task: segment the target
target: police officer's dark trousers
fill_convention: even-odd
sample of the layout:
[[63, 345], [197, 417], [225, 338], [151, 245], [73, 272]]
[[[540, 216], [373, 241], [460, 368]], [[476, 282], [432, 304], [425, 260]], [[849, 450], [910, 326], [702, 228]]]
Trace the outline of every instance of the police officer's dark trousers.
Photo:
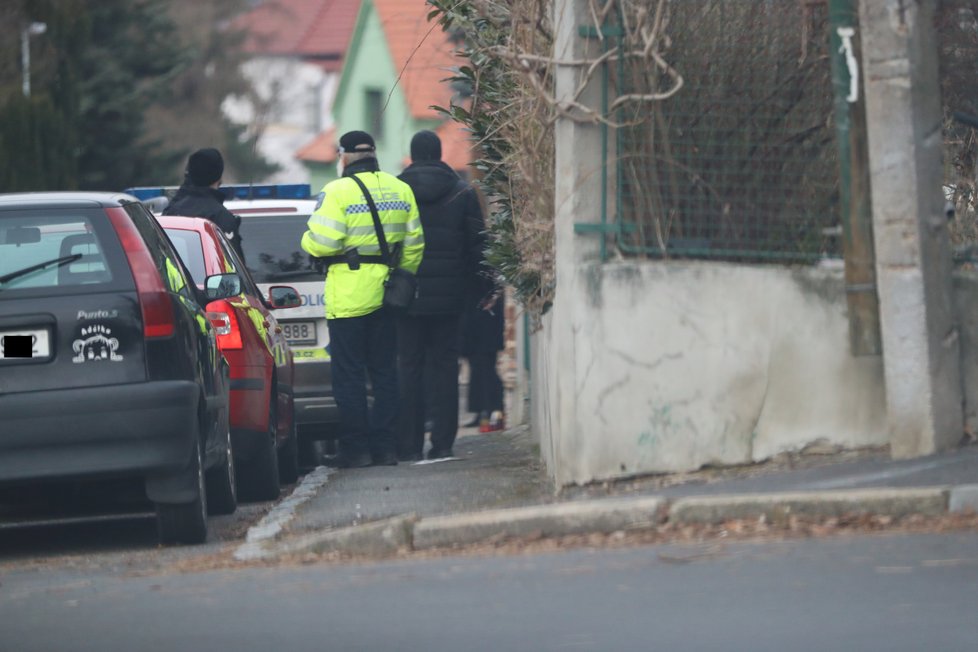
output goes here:
[[438, 453], [449, 453], [457, 436], [459, 405], [458, 381], [459, 337], [460, 314], [410, 315], [398, 317], [397, 324], [401, 414], [398, 426], [397, 453], [403, 460], [421, 455], [424, 443], [426, 414], [433, 420], [431, 438], [432, 449]]
[[[330, 342], [333, 393], [339, 410], [341, 431], [339, 438], [341, 453], [351, 456], [368, 451], [375, 456], [394, 453], [394, 428], [398, 407], [398, 396], [396, 362], [396, 336], [394, 320], [386, 309], [382, 308], [365, 316], [327, 320]], [[372, 409], [368, 411], [366, 382], [369, 377], [374, 398]]]

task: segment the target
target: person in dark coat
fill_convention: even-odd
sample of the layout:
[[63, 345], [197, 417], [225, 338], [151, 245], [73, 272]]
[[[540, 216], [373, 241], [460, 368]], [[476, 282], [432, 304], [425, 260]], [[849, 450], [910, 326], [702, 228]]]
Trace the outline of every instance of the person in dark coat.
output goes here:
[[425, 240], [425, 251], [417, 274], [418, 292], [410, 311], [399, 317], [397, 327], [401, 403], [398, 430], [398, 457], [403, 461], [421, 460], [424, 446], [426, 412], [432, 419], [430, 459], [451, 457], [458, 426], [459, 399], [458, 394], [459, 324], [469, 287], [481, 266], [484, 222], [480, 203], [474, 189], [441, 159], [441, 141], [435, 133], [425, 130], [414, 135], [410, 146], [412, 162], [399, 177], [411, 187], [418, 203]]
[[204, 148], [196, 151], [190, 155], [185, 172], [185, 180], [170, 203], [163, 211], [163, 215], [174, 215], [188, 217], [202, 217], [214, 222], [222, 231], [231, 236], [231, 242], [243, 261], [244, 257], [239, 231], [240, 217], [231, 213], [224, 205], [225, 196], [219, 189], [223, 177], [224, 165], [223, 157], [216, 148]]
[[504, 394], [503, 384], [497, 370], [497, 354], [504, 349], [505, 303], [504, 293], [498, 290], [490, 280], [482, 278], [471, 290], [462, 322], [462, 336], [461, 353], [469, 362], [470, 373], [467, 409], [476, 414], [474, 420], [466, 425], [471, 426], [479, 425], [480, 432], [492, 432], [504, 429]]

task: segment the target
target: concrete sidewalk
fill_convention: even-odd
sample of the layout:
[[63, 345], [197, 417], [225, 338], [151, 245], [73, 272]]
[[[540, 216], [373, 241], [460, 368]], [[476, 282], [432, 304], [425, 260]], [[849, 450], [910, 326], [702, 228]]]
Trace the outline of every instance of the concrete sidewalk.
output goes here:
[[378, 556], [393, 554], [399, 550], [456, 547], [511, 539], [551, 537], [648, 529], [667, 524], [721, 523], [733, 519], [782, 519], [787, 515], [824, 519], [849, 514], [868, 514], [898, 518], [913, 514], [932, 516], [978, 508], [978, 446], [967, 446], [946, 454], [911, 460], [892, 461], [883, 451], [784, 456], [767, 464], [643, 478], [555, 492], [540, 464], [538, 449], [526, 427], [485, 435], [464, 429], [455, 446], [456, 460], [326, 472], [323, 468], [305, 478], [292, 499], [284, 501], [287, 514], [272, 512], [267, 518], [282, 526], [259, 525], [235, 556], [240, 559], [267, 558], [290, 554], [334, 552]]

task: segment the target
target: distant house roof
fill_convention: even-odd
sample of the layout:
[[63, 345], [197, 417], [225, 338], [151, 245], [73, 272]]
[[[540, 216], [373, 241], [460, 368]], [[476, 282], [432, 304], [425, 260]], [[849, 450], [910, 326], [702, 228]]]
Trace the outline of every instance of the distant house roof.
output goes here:
[[295, 152], [295, 157], [300, 160], [313, 163], [330, 164], [336, 162], [338, 154], [336, 150], [337, 144], [337, 140], [334, 126], [318, 134], [313, 140]]
[[349, 46], [360, 5], [362, 0], [266, 0], [234, 21], [234, 26], [246, 32], [243, 48], [246, 53], [283, 56], [297, 56], [318, 64], [328, 71], [341, 71], [343, 58]]
[[[452, 76], [452, 68], [463, 65], [464, 61], [453, 52], [455, 48], [437, 23], [426, 21], [432, 6], [423, 0], [362, 0], [372, 3], [380, 20], [395, 71], [401, 75], [398, 84], [404, 95], [413, 119], [441, 122], [435, 129], [442, 141], [443, 160], [455, 170], [465, 170], [472, 159], [472, 145], [467, 131], [457, 123], [430, 108], [432, 105], [448, 107], [455, 92], [445, 78]], [[336, 161], [336, 147], [337, 135], [334, 128], [329, 128], [296, 152], [296, 158], [311, 163], [329, 164]], [[409, 164], [411, 159], [405, 158], [402, 163]]]
[[453, 93], [448, 83], [441, 81], [452, 75], [451, 68], [463, 65], [461, 58], [453, 54], [454, 47], [437, 22], [427, 22], [427, 16], [433, 7], [422, 0], [372, 0], [385, 33], [395, 70], [401, 74], [400, 83], [412, 116], [421, 119], [438, 119], [442, 117], [429, 107], [433, 105], [447, 106]]

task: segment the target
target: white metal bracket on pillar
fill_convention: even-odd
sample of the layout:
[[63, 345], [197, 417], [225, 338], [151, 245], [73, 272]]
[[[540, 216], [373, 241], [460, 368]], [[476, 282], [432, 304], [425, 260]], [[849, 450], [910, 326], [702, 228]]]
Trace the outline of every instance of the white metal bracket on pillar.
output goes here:
[[855, 103], [858, 99], [858, 87], [859, 73], [858, 66], [853, 49], [852, 40], [855, 34], [854, 28], [850, 27], [838, 27], [837, 31], [842, 43], [838, 53], [845, 55], [846, 62], [850, 78], [850, 88], [849, 93], [846, 99], [849, 103]]

